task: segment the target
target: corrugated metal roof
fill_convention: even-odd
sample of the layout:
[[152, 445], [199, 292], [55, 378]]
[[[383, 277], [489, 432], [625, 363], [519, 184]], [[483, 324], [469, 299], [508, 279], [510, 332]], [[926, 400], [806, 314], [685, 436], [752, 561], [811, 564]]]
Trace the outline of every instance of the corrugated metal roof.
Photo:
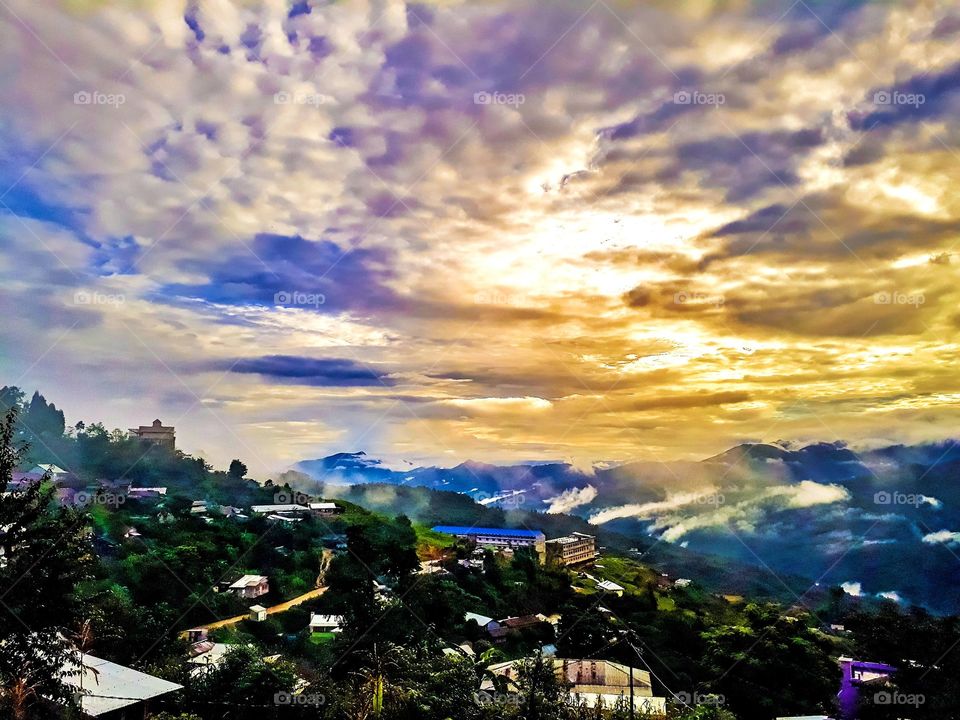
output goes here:
[[532, 539], [545, 536], [541, 531], [518, 529], [493, 528], [458, 526], [434, 526], [433, 531], [455, 535], [484, 535], [506, 537], [520, 537]]
[[[64, 669], [67, 674], [63, 679], [65, 683], [78, 689], [83, 688], [80, 700], [82, 712], [87, 715], [97, 717], [118, 709], [132, 705], [145, 700], [182, 689], [182, 686], [87, 654], [82, 654], [81, 668], [75, 661], [68, 664]], [[82, 670], [80, 674], [74, 674], [78, 669]]]

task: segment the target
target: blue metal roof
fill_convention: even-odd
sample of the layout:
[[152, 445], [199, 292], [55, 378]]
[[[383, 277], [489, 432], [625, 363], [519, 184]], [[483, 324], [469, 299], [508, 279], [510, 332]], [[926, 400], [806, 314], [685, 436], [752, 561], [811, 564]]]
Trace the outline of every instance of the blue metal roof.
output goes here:
[[545, 535], [541, 531], [518, 529], [492, 528], [459, 526], [437, 526], [432, 529], [437, 532], [454, 535], [484, 535], [510, 537], [537, 538]]

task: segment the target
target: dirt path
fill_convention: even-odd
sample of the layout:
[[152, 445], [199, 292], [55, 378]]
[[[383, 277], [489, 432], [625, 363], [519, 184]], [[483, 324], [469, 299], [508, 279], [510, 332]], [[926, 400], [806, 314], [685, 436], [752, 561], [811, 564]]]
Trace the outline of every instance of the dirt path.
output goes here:
[[[285, 602], [270, 607], [266, 609], [268, 615], [285, 612], [287, 610], [308, 600], [322, 595], [328, 589], [325, 587], [319, 587]], [[208, 631], [232, 625], [249, 618], [249, 614], [244, 614], [195, 627], [208, 630]]]

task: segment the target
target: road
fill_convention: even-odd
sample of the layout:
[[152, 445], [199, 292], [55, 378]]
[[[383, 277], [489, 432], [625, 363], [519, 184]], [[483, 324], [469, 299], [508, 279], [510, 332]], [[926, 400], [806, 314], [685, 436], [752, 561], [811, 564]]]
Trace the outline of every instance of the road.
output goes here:
[[[289, 609], [308, 600], [322, 595], [328, 589], [325, 587], [319, 587], [285, 602], [270, 607], [266, 609], [268, 615], [284, 612]], [[249, 614], [244, 614], [195, 627], [206, 629], [208, 631], [232, 625], [249, 618]]]

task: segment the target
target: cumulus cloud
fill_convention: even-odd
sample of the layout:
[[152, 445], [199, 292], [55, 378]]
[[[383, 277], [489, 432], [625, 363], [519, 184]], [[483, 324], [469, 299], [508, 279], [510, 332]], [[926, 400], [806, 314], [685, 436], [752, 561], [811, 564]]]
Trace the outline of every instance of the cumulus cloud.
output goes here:
[[[644, 452], [659, 457], [698, 457], [776, 427], [784, 437], [822, 437], [825, 416], [834, 434], [856, 441], [893, 437], [904, 442], [942, 438], [958, 417], [955, 380], [944, 366], [959, 324], [952, 245], [960, 228], [960, 204], [954, 194], [957, 104], [956, 13], [925, 3], [852, 4], [842, 9], [709, 5], [694, 13], [680, 3], [583, 7], [572, 0], [412, 5], [396, 0], [317, 4], [86, 4], [13, 0], [0, 23], [0, 92], [0, 271], [2, 300], [19, 310], [0, 330], [12, 374], [57, 400], [71, 416], [131, 425], [130, 396], [148, 417], [178, 415], [184, 446], [228, 463], [240, 435], [261, 472], [288, 464], [306, 446], [362, 437], [377, 454], [434, 462], [454, 456], [516, 461], [536, 456], [571, 458], [576, 464], [633, 458], [642, 433]], [[832, 491], [803, 487], [779, 503], [827, 502]], [[882, 92], [924, 97], [924, 103], [884, 103]], [[301, 293], [324, 302], [284, 303], [283, 293]], [[338, 367], [278, 358], [337, 359]], [[731, 500], [733, 522], [750, 521]]]
[[925, 534], [922, 539], [923, 542], [929, 544], [960, 544], [960, 532], [943, 530]]
[[856, 597], [859, 597], [863, 595], [862, 586], [860, 582], [849, 581], [841, 583], [841, 587], [846, 594]]

